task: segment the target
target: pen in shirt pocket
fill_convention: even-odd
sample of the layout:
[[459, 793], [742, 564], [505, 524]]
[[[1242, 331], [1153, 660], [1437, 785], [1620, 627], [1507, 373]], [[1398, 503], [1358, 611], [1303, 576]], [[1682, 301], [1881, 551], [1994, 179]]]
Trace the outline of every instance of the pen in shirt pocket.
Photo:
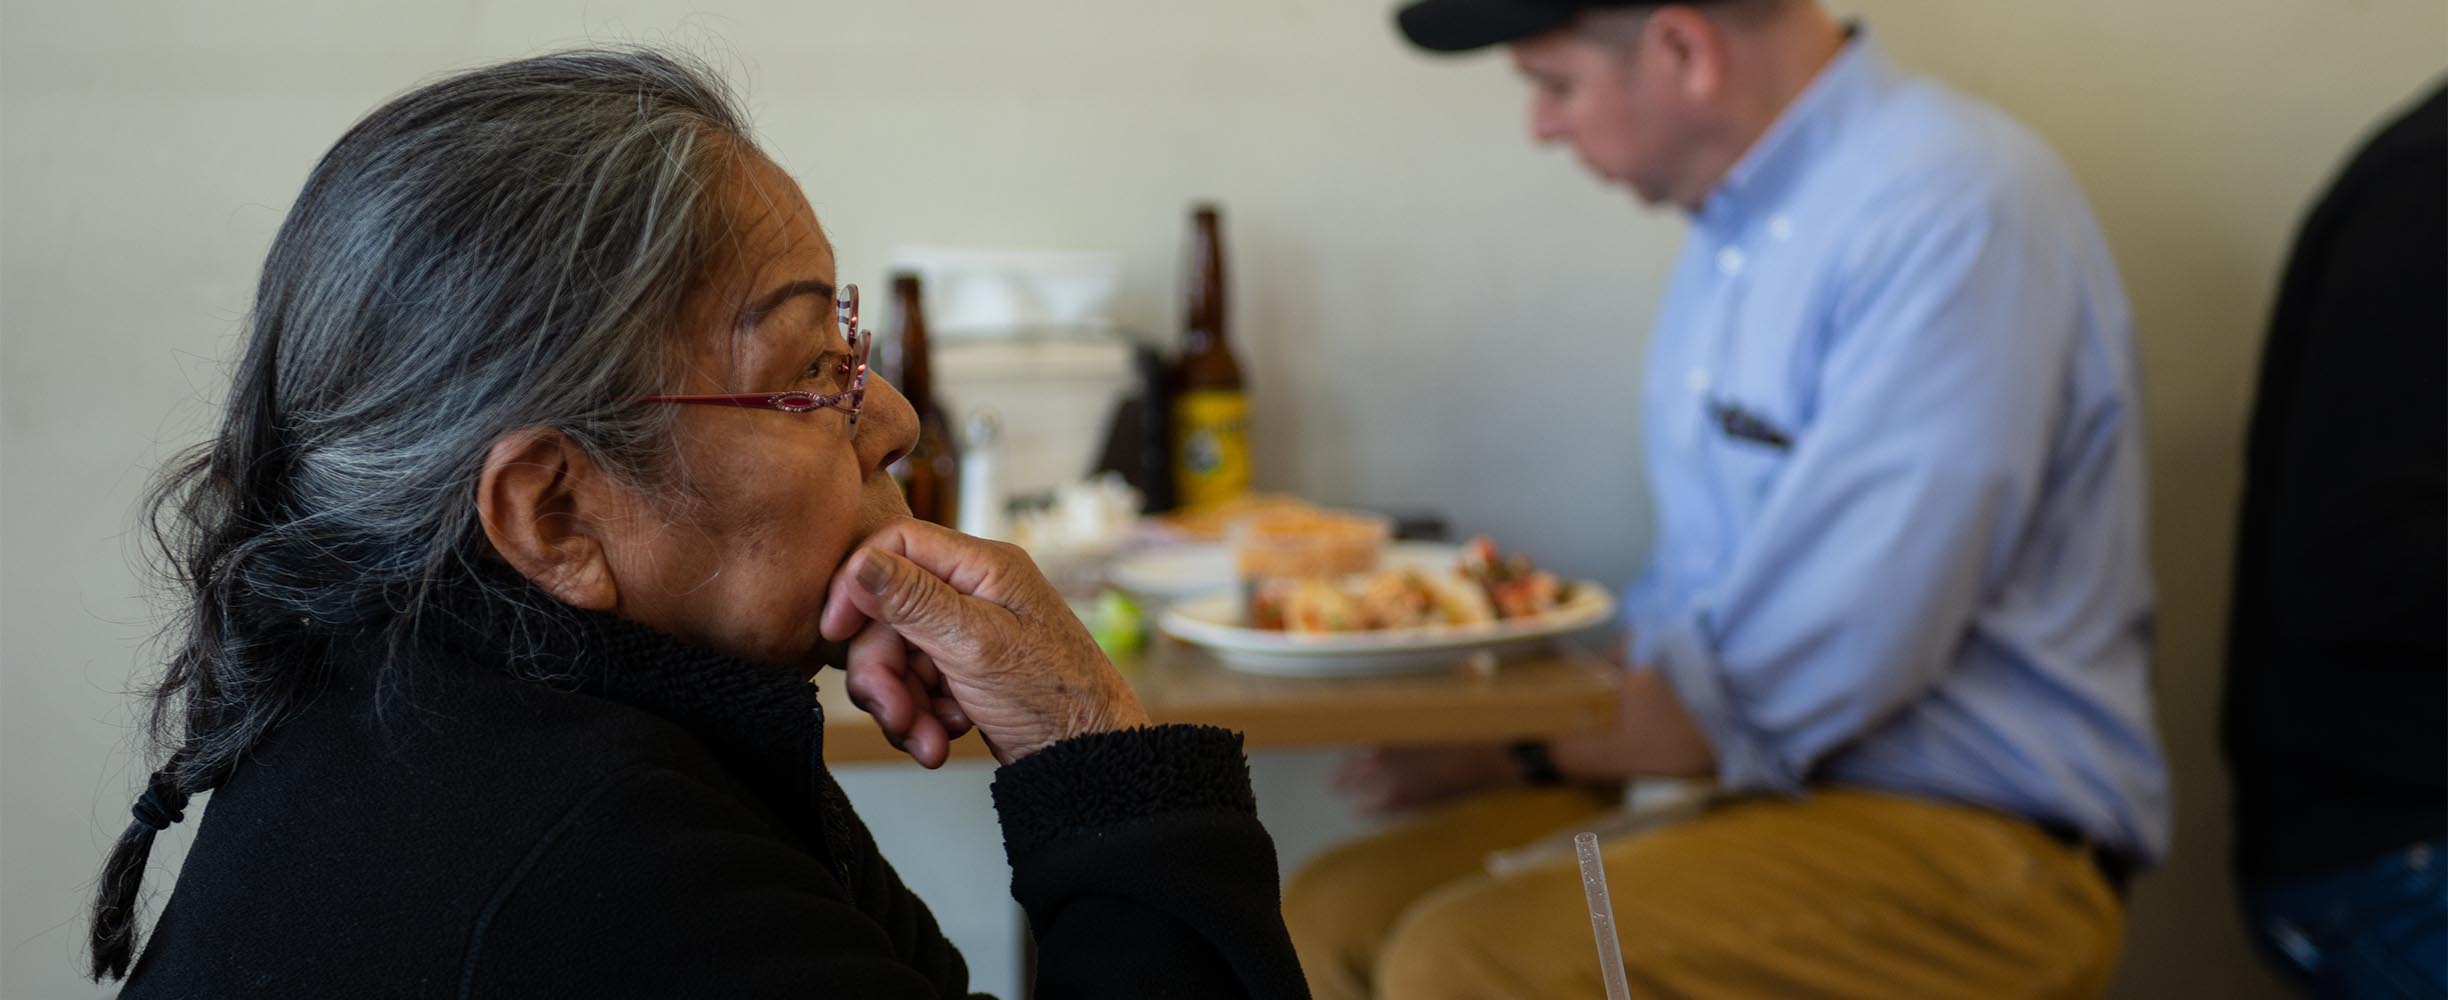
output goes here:
[[1712, 400], [1707, 407], [1711, 418], [1723, 433], [1731, 437], [1764, 445], [1781, 451], [1790, 450], [1792, 443], [1790, 435], [1765, 418], [1759, 416], [1734, 403], [1722, 400]]

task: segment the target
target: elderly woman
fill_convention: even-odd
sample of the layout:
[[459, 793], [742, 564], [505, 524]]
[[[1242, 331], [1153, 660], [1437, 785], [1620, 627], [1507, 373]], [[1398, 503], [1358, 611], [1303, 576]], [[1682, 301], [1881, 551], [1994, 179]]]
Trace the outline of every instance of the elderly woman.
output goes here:
[[[167, 754], [105, 870], [93, 926], [95, 977], [128, 975], [124, 996], [964, 996], [964, 962], [885, 860], [825, 767], [813, 677], [828, 662], [898, 744], [930, 767], [972, 726], [1002, 761], [993, 788], [1019, 898], [1037, 938], [1042, 996], [1306, 996], [1278, 910], [1277, 872], [1233, 733], [1150, 721], [1061, 601], [1018, 551], [911, 522], [885, 469], [914, 442], [912, 409], [890, 386], [870, 380], [831, 244], [793, 181], [758, 151], [721, 86], [693, 64], [644, 50], [553, 55], [468, 72], [407, 93], [354, 126], [315, 168], [272, 246], [219, 434], [158, 487], [155, 520], [186, 609], [153, 710]], [[206, 789], [214, 793], [176, 886], [135, 969], [134, 907], [151, 840]]]

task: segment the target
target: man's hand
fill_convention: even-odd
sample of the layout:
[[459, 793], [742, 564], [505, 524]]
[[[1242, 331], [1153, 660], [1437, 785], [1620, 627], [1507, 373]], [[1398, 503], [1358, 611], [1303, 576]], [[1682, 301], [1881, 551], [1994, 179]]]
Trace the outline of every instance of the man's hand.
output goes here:
[[[1549, 751], [1567, 783], [1601, 787], [1618, 784], [1637, 776], [1698, 777], [1714, 772], [1714, 757], [1707, 738], [1681, 705], [1664, 679], [1653, 671], [1642, 669], [1628, 672], [1623, 689], [1622, 715], [1616, 728], [1608, 731], [1555, 738]], [[1523, 783], [1509, 752], [1501, 745], [1370, 747], [1347, 758], [1334, 777], [1334, 786], [1352, 798], [1359, 811], [1372, 816], [1400, 815], [1480, 792]]]
[[1713, 745], [1676, 696], [1670, 684], [1655, 670], [1637, 667], [1627, 672], [1622, 686], [1621, 713], [1617, 726], [1606, 732], [1559, 737], [1551, 741], [1550, 752], [1557, 767], [1568, 781], [1613, 785], [1639, 776], [1700, 777], [1715, 772]]
[[1507, 750], [1501, 745], [1374, 747], [1357, 751], [1345, 760], [1334, 777], [1334, 786], [1351, 798], [1356, 808], [1369, 816], [1390, 816], [1409, 813], [1464, 796], [1521, 783]]

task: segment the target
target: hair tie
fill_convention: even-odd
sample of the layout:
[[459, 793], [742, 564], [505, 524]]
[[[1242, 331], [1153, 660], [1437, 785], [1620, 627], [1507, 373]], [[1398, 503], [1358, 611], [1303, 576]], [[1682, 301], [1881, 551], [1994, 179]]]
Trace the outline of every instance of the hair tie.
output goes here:
[[184, 819], [183, 803], [173, 804], [164, 800], [159, 783], [151, 783], [131, 807], [131, 812], [137, 822], [154, 831], [159, 832]]

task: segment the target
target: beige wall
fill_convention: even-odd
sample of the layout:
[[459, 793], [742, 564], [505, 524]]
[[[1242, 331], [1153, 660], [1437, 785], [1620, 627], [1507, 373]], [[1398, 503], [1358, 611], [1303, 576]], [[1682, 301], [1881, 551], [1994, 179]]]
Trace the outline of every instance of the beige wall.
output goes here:
[[[1330, 500], [1432, 505], [1580, 572], [1621, 578], [1638, 565], [1645, 517], [1631, 465], [1637, 349], [1681, 226], [1579, 176], [1567, 156], [1526, 147], [1519, 88], [1498, 60], [1428, 61], [1396, 46], [1382, 0], [730, 2], [333, 3], [290, 0], [197, 4], [8, 0], [0, 8], [0, 783], [0, 996], [75, 996], [81, 900], [136, 781], [126, 699], [148, 617], [126, 539], [135, 492], [164, 452], [200, 434], [260, 252], [313, 157], [369, 105], [434, 71], [591, 38], [675, 41], [710, 53], [743, 84], [772, 150], [807, 186], [855, 279], [873, 281], [892, 246], [913, 243], [1114, 248], [1130, 260], [1127, 319], [1169, 333], [1180, 213], [1194, 195], [1222, 198], [1236, 261], [1239, 332], [1258, 387], [1262, 479]], [[2262, 996], [2272, 988], [2246, 954], [2222, 873], [2225, 789], [2212, 740], [2238, 445], [2262, 319], [2289, 228], [2353, 136], [2448, 63], [2448, 7], [2437, 0], [1868, 1], [1844, 5], [1867, 16], [1897, 59], [2006, 106], [2057, 144], [2091, 193], [2131, 287], [2150, 379], [2157, 563], [2164, 588], [2162, 710], [2181, 788], [2177, 861], [2142, 885], [2121, 996]], [[853, 793], [930, 895], [1003, 885], [978, 771], [921, 777], [896, 771], [860, 776]], [[1324, 805], [1315, 755], [1262, 761], [1262, 794], [1289, 861], [1350, 828]], [[1009, 909], [971, 906], [946, 916], [991, 988], [1008, 989]], [[1448, 389], [1489, 406], [1453, 407], [1426, 397]]]

